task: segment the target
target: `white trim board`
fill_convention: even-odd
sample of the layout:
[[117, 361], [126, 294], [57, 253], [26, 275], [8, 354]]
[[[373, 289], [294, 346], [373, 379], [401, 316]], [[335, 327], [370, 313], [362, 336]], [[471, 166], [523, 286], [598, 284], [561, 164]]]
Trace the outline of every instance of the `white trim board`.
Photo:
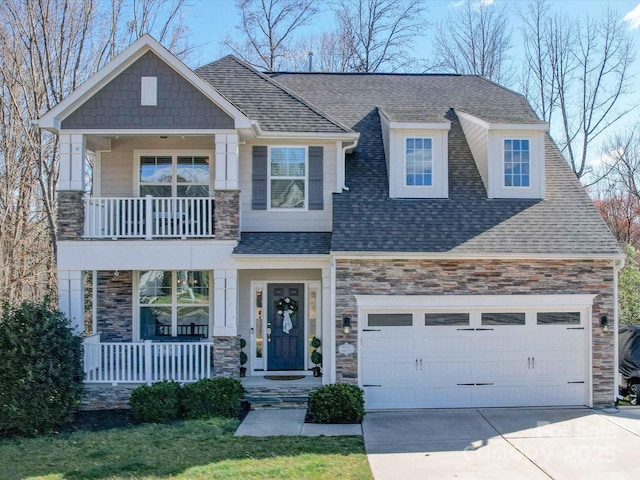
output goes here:
[[355, 296], [359, 309], [380, 308], [389, 308], [397, 311], [412, 308], [449, 308], [458, 310], [462, 308], [478, 308], [499, 306], [503, 308], [516, 308], [565, 307], [588, 307], [592, 305], [596, 294], [522, 295], [489, 295], [359, 295]]

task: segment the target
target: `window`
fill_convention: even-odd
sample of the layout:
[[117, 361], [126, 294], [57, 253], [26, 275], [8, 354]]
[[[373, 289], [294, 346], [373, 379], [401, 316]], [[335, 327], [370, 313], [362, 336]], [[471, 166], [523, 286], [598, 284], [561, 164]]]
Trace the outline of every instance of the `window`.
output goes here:
[[529, 140], [525, 139], [504, 139], [504, 187], [530, 187], [530, 157]]
[[275, 209], [304, 209], [306, 206], [307, 190], [307, 149], [303, 147], [270, 147], [269, 170], [269, 188], [270, 208]]
[[140, 339], [151, 339], [161, 337], [198, 337], [205, 338], [209, 336], [210, 300], [209, 292], [210, 276], [209, 271], [142, 271], [140, 275], [138, 291], [140, 308]]
[[482, 313], [481, 318], [481, 323], [483, 326], [492, 325], [499, 325], [503, 326], [512, 325], [525, 325], [525, 313]]
[[141, 196], [151, 195], [155, 197], [208, 197], [210, 180], [210, 157], [206, 155], [144, 155], [140, 156], [139, 178], [140, 182], [139, 192]]
[[406, 138], [405, 143], [405, 186], [431, 186], [433, 183], [433, 151], [431, 138]]
[[537, 325], [580, 325], [580, 312], [537, 312]]
[[368, 314], [368, 326], [373, 327], [392, 327], [413, 326], [413, 321], [412, 314]]
[[425, 313], [425, 326], [469, 326], [470, 317], [468, 313], [437, 313], [433, 314]]

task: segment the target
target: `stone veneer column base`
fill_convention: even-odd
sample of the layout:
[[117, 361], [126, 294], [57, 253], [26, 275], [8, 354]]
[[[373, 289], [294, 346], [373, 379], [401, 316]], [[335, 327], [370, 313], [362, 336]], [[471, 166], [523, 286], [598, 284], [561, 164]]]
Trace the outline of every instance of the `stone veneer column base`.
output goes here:
[[224, 377], [239, 378], [240, 374], [240, 338], [237, 336], [217, 336], [213, 338], [213, 354], [214, 376], [219, 377]]
[[81, 240], [84, 232], [84, 191], [57, 191], [57, 219], [56, 223], [58, 240]]
[[219, 240], [239, 240], [239, 191], [215, 191], [214, 198], [214, 230], [215, 238]]

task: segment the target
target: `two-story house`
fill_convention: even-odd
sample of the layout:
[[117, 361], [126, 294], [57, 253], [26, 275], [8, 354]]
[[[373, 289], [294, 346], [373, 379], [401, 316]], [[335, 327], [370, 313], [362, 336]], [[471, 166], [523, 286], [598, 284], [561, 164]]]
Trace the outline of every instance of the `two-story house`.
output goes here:
[[[90, 271], [93, 284], [93, 334], [85, 338], [85, 372], [94, 400], [144, 382], [173, 378], [184, 383], [211, 375], [239, 375], [240, 338], [246, 339], [247, 384], [267, 376], [311, 374], [310, 339], [315, 336], [322, 340], [323, 383], [349, 382], [365, 388], [367, 408], [578, 405], [608, 405], [615, 401], [616, 276], [624, 258], [620, 249], [525, 98], [479, 76], [378, 74], [261, 73], [231, 55], [192, 71], [151, 38], [145, 35], [39, 120], [40, 127], [60, 136], [60, 178], [58, 188], [58, 261], [61, 307], [80, 331], [84, 320], [84, 278]], [[93, 152], [93, 190], [86, 194], [87, 151]]]

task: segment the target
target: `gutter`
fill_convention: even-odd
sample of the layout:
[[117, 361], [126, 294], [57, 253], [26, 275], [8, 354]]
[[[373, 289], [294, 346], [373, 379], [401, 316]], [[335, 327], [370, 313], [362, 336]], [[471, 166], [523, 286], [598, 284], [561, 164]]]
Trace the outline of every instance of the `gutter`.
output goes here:
[[354, 149], [358, 145], [359, 141], [359, 134], [352, 142], [351, 144], [343, 145], [341, 150], [342, 150], [340, 161], [341, 162], [340, 167], [340, 173], [342, 176], [342, 190], [348, 192], [349, 188], [346, 184], [346, 154], [347, 150]]

